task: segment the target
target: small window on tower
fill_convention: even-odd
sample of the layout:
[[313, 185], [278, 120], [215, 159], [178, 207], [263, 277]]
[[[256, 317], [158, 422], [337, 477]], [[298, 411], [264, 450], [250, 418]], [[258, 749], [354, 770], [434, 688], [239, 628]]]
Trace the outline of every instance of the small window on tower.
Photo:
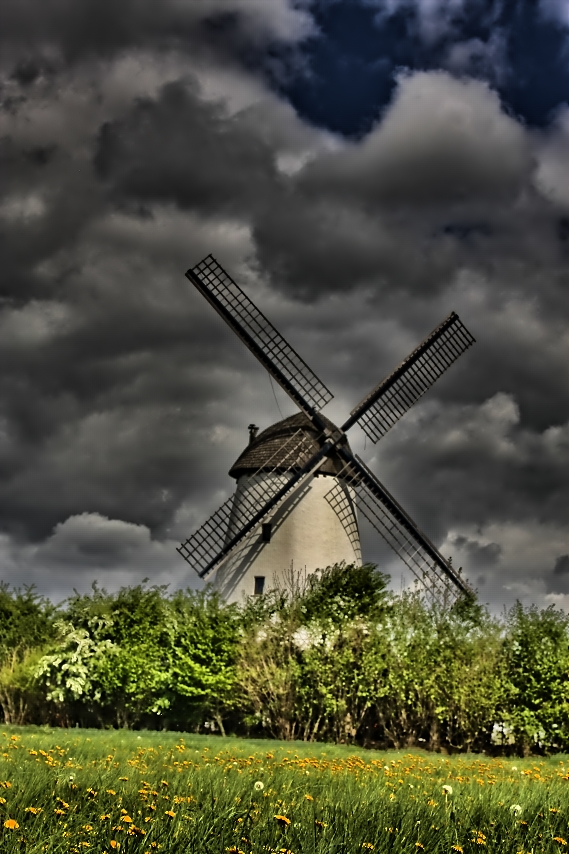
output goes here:
[[254, 595], [262, 595], [264, 591], [265, 577], [263, 576], [254, 576]]
[[262, 523], [262, 541], [267, 543], [271, 541], [272, 531], [272, 522]]

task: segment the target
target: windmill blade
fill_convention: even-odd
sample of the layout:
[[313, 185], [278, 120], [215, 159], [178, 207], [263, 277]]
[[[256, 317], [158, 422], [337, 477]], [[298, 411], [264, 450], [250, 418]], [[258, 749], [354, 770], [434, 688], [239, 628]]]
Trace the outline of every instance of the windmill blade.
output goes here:
[[185, 273], [187, 277], [210, 303], [299, 407], [311, 417], [328, 403], [334, 397], [327, 388], [215, 259], [211, 254]]
[[383, 485], [361, 460], [344, 449], [338, 450], [346, 462], [345, 468], [340, 476], [356, 493], [358, 510], [366, 518], [409, 568], [420, 582], [428, 585], [428, 590], [435, 598], [438, 593], [442, 593], [445, 599], [455, 599], [461, 595], [474, 596], [472, 590], [452, 566], [440, 553], [434, 545], [418, 527]]
[[[310, 443], [303, 430], [299, 430], [274, 452], [274, 460], [270, 459], [249, 478], [247, 492], [240, 495], [238, 509], [235, 501], [236, 495], [231, 496], [191, 537], [176, 549], [202, 578], [219, 565], [239, 544], [281, 501], [303, 485], [324, 462], [331, 443], [327, 443], [315, 455], [311, 451]], [[290, 465], [301, 466], [298, 472], [284, 470], [290, 460]]]
[[435, 382], [459, 356], [475, 342], [474, 338], [462, 323], [457, 314], [453, 312], [403, 361], [400, 366], [369, 393], [351, 413], [349, 419], [341, 428], [345, 431], [355, 423], [359, 422], [366, 434], [373, 442], [377, 442]]
[[336, 514], [351, 544], [355, 554], [357, 563], [362, 561], [360, 536], [355, 509], [355, 494], [353, 489], [335, 478], [333, 487], [323, 496]]

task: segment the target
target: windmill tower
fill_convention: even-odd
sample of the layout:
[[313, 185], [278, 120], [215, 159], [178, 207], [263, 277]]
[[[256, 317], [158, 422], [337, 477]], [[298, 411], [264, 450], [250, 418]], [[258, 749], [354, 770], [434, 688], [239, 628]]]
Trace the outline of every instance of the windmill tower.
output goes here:
[[262, 592], [279, 583], [290, 566], [311, 571], [339, 562], [360, 563], [361, 555], [356, 508], [397, 553], [430, 596], [451, 601], [463, 594], [472, 595], [471, 589], [359, 457], [352, 453], [345, 433], [357, 422], [372, 441], [377, 442], [475, 340], [453, 311], [427, 338], [354, 408], [340, 429], [319, 412], [334, 396], [211, 255], [185, 274], [302, 410], [257, 435], [253, 424], [250, 428], [250, 443], [229, 472], [238, 480], [235, 493], [177, 550], [203, 579], [215, 571], [215, 586], [228, 601]]

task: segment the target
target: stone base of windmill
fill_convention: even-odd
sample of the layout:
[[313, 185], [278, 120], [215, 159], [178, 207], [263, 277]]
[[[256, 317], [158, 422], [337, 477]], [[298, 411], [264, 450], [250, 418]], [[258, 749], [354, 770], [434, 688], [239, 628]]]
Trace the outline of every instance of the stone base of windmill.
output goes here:
[[[307, 575], [331, 565], [343, 562], [347, 564], [361, 564], [361, 553], [355, 508], [351, 491], [336, 477], [329, 475], [317, 475], [303, 488], [284, 501], [264, 524], [259, 526], [217, 570], [214, 580], [214, 587], [227, 602], [242, 602], [246, 597], [259, 595], [275, 589], [288, 590], [302, 584]], [[245, 474], [238, 482], [234, 502], [234, 516], [238, 518], [241, 505], [247, 501], [247, 496], [257, 484]]]

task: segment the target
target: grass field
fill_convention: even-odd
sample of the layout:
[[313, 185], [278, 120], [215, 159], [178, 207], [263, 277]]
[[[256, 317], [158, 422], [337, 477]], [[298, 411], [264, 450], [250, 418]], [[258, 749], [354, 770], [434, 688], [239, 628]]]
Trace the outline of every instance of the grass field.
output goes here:
[[569, 757], [509, 761], [469, 755], [446, 757], [419, 752], [381, 753], [327, 745], [245, 740], [169, 733], [21, 728], [7, 727], [0, 734], [0, 852], [63, 852], [201, 854], [268, 852], [287, 854], [382, 852], [535, 852], [569, 851]]

